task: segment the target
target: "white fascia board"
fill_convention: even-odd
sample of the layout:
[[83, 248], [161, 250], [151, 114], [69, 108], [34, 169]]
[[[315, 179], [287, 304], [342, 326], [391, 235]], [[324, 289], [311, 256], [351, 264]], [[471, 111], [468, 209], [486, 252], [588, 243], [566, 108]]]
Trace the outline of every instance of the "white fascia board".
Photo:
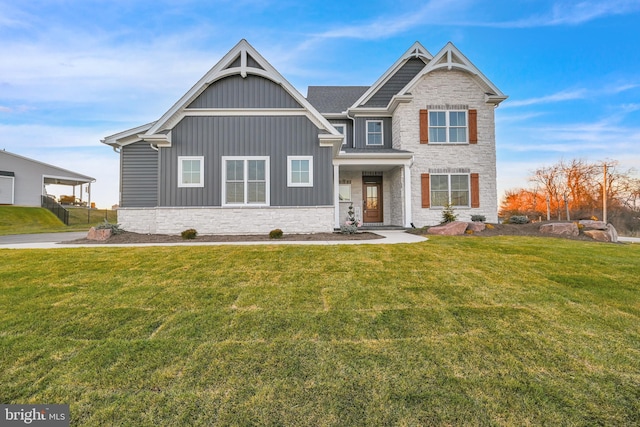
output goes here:
[[364, 108], [357, 108], [349, 109], [348, 112], [350, 117], [392, 117], [392, 113], [388, 111], [388, 109], [384, 107], [380, 108]]
[[[455, 69], [461, 70], [467, 72], [472, 75], [489, 90], [493, 91], [492, 95], [499, 97], [506, 97], [467, 57], [466, 56], [449, 41], [439, 53], [434, 56], [431, 62], [406, 85], [398, 94], [402, 95], [410, 93], [414, 87], [420, 80], [425, 75], [435, 70], [444, 69], [450, 70]], [[454, 53], [463, 62], [452, 62], [452, 56]], [[447, 62], [440, 63], [445, 56]]]
[[349, 165], [362, 166], [372, 165], [389, 166], [411, 166], [413, 161], [413, 156], [411, 153], [410, 157], [396, 158], [389, 158], [388, 154], [383, 157], [374, 157], [370, 155], [367, 157], [354, 157], [346, 158], [344, 153], [340, 153], [340, 157], [333, 159], [333, 166], [345, 166]]
[[384, 159], [390, 159], [388, 160], [397, 159], [409, 159], [413, 158], [413, 153], [352, 153], [341, 152], [338, 159], [341, 160], [364, 159], [377, 159], [375, 160]]
[[153, 146], [157, 148], [166, 148], [171, 147], [171, 134], [170, 132], [166, 134], [142, 134], [137, 136], [143, 141], [148, 142]]
[[130, 144], [139, 140], [138, 136], [141, 132], [145, 132], [152, 127], [155, 122], [152, 122], [138, 127], [123, 131], [113, 135], [108, 136], [101, 140], [102, 143], [109, 145], [115, 148], [121, 146]]
[[433, 55], [417, 41], [389, 68], [373, 85], [371, 85], [368, 90], [351, 106], [354, 108], [365, 103], [390, 79], [407, 60], [413, 57], [423, 57], [428, 62], [432, 61]]

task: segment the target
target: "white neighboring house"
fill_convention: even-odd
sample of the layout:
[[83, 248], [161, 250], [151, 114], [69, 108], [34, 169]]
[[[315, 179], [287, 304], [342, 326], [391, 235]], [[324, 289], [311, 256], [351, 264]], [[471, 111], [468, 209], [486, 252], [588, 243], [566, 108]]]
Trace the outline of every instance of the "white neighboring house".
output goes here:
[[[73, 187], [86, 185], [89, 189], [91, 183], [95, 182], [95, 178], [32, 159], [8, 152], [0, 149], [0, 204], [8, 205], [31, 206], [41, 207], [42, 203], [42, 196], [46, 196], [46, 186], [51, 184], [60, 185], [65, 185]], [[83, 194], [80, 189], [79, 195]]]

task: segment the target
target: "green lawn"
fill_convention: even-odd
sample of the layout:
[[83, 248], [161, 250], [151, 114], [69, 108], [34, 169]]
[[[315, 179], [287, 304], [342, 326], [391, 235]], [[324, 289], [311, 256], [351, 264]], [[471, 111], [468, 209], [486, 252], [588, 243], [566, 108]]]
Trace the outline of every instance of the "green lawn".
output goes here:
[[110, 210], [101, 210], [73, 207], [69, 207], [69, 226], [65, 226], [56, 216], [46, 209], [35, 207], [0, 206], [0, 235], [40, 233], [75, 231], [83, 231], [87, 230], [92, 226], [102, 223], [106, 217], [109, 222], [113, 223], [117, 222], [116, 211]]
[[390, 425], [640, 425], [640, 246], [515, 237], [478, 238], [433, 236], [427, 242], [408, 245], [319, 246], [237, 246], [31, 250], [0, 250], [0, 402], [5, 403], [70, 403], [73, 425], [282, 425], [305, 426]]

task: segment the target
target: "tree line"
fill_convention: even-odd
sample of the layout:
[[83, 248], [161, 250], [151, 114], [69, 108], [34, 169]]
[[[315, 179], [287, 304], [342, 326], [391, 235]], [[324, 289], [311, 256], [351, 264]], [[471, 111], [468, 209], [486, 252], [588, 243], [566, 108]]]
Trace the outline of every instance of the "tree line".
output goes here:
[[568, 161], [562, 160], [552, 166], [544, 166], [534, 171], [529, 179], [530, 187], [507, 190], [500, 206], [500, 217], [507, 218], [514, 215], [525, 215], [534, 220], [556, 220], [603, 219], [605, 212], [608, 220], [620, 231], [634, 233], [640, 232], [640, 179], [634, 176], [634, 170], [621, 170], [617, 161], [596, 162], [592, 163], [579, 159]]

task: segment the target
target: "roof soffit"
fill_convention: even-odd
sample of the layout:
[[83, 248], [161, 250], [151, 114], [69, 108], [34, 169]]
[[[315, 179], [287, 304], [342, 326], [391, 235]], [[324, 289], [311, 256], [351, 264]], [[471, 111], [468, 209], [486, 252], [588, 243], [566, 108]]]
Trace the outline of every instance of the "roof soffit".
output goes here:
[[386, 71], [350, 108], [355, 108], [366, 103], [410, 58], [421, 58], [427, 65], [432, 60], [433, 56], [424, 46], [417, 41]]

